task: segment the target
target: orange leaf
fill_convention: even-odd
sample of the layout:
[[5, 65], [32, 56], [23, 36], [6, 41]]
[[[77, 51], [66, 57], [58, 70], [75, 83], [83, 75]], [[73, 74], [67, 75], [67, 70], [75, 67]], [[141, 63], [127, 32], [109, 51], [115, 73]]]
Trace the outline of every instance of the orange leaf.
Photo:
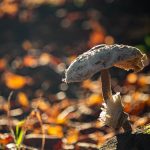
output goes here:
[[38, 63], [36, 58], [32, 56], [28, 55], [24, 57], [23, 62], [25, 66], [29, 67], [33, 67], [37, 66]]
[[104, 32], [98, 31], [93, 31], [90, 36], [89, 42], [89, 46], [92, 47], [93, 46], [104, 42], [105, 37], [103, 33]]
[[1, 5], [1, 8], [0, 6], [1, 11], [5, 14], [5, 13], [11, 15], [13, 15], [17, 13], [18, 11], [18, 5], [14, 3], [3, 2]]
[[8, 143], [13, 141], [13, 137], [11, 135], [7, 134], [0, 134], [0, 146], [1, 144], [4, 145], [8, 144]]
[[20, 104], [24, 107], [28, 107], [29, 106], [29, 102], [28, 98], [26, 94], [22, 92], [21, 91], [18, 95], [18, 100], [19, 104]]
[[143, 126], [147, 124], [149, 119], [148, 118], [146, 115], [145, 117], [141, 117], [136, 120], [134, 124], [136, 127], [139, 126]]
[[132, 84], [136, 83], [138, 77], [137, 76], [135, 73], [130, 73], [129, 75], [128, 73], [127, 80], [128, 82]]
[[6, 86], [10, 88], [11, 89], [15, 89], [13, 90], [19, 89], [24, 87], [28, 81], [28, 78], [20, 75], [15, 74], [8, 72], [10, 73], [5, 73], [4, 75], [4, 79]]
[[48, 126], [48, 131], [47, 131], [49, 135], [60, 137], [60, 138], [63, 137], [63, 130], [61, 126], [57, 125], [50, 125], [52, 126]]
[[105, 39], [105, 43], [109, 45], [115, 44], [113, 43], [115, 42], [113, 37], [111, 36], [106, 36]]
[[6, 60], [4, 59], [0, 59], [0, 70], [4, 70], [6, 66]]
[[36, 107], [44, 112], [49, 112], [50, 110], [50, 104], [48, 102], [44, 101], [44, 99], [43, 98], [39, 98], [38, 100], [34, 102], [35, 106]]
[[99, 93], [99, 90], [101, 87], [100, 81], [98, 79], [97, 81], [85, 80], [84, 82], [83, 80], [82, 87], [83, 88], [87, 89], [95, 93]]
[[144, 85], [150, 84], [150, 76], [147, 76], [141, 75], [138, 80], [138, 84], [141, 86], [146, 86]]
[[72, 144], [78, 141], [79, 133], [76, 129], [70, 129], [68, 132], [66, 139], [65, 143], [66, 142], [68, 144]]
[[27, 40], [23, 42], [22, 45], [23, 49], [27, 50], [32, 49], [32, 43], [29, 41]]
[[86, 101], [87, 105], [89, 106], [98, 105], [96, 104], [101, 104], [103, 100], [102, 101], [102, 97], [98, 94], [95, 94], [95, 93], [91, 95]]
[[128, 113], [130, 113], [132, 108], [132, 107], [131, 103], [124, 103], [124, 111]]

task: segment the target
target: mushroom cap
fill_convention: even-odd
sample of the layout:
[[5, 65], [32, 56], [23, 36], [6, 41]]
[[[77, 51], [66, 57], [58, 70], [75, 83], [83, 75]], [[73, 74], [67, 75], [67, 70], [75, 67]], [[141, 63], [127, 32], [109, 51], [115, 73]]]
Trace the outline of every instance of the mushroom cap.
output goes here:
[[104, 69], [107, 69], [113, 66], [115, 66], [126, 70], [130, 70], [131, 69], [137, 72], [138, 71], [142, 70], [144, 67], [144, 62], [146, 59], [147, 58], [145, 54], [144, 54], [137, 48], [131, 46], [125, 45], [120, 45], [116, 44], [112, 45], [101, 44], [94, 47], [80, 55], [74, 60], [68, 68], [65, 73], [65, 82], [69, 83], [70, 82], [80, 82], [89, 78], [90, 78], [96, 73]]

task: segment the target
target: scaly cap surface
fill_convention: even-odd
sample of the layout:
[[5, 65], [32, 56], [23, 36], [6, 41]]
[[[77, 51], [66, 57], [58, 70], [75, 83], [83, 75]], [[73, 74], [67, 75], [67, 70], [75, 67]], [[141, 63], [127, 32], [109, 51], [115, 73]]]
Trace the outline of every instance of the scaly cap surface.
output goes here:
[[145, 54], [144, 54], [137, 48], [131, 46], [125, 45], [120, 45], [116, 44], [112, 45], [101, 44], [103, 45], [98, 45], [94, 47], [88, 51], [78, 56], [71, 64], [68, 68], [65, 73], [65, 82], [69, 83], [70, 82], [80, 82], [86, 79], [90, 78], [96, 73], [104, 69], [107, 69], [113, 66], [115, 66], [126, 70], [130, 70], [131, 69], [137, 72], [138, 71], [142, 70], [144, 67], [144, 62], [146, 59], [147, 58]]

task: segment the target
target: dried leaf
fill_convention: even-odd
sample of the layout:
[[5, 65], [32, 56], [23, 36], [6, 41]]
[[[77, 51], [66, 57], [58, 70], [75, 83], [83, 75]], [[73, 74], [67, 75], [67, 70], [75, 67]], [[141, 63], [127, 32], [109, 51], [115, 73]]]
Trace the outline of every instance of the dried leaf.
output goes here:
[[11, 89], [12, 89], [16, 90], [24, 87], [28, 82], [29, 81], [27, 77], [15, 74], [9, 72], [4, 74], [4, 79], [6, 86], [10, 88]]
[[104, 32], [99, 31], [95, 31], [91, 33], [90, 36], [89, 41], [89, 45], [90, 47], [96, 45], [100, 43], [103, 43], [105, 38], [104, 34], [102, 33]]
[[137, 74], [133, 73], [129, 73], [131, 74], [128, 74], [127, 79], [128, 82], [132, 84], [136, 83], [136, 82], [138, 78]]
[[0, 59], [0, 71], [5, 69], [6, 67], [6, 60], [4, 59]]
[[13, 137], [9, 134], [0, 134], [0, 144], [5, 145], [13, 141]]
[[90, 96], [86, 101], [86, 104], [89, 106], [98, 105], [102, 103], [103, 101], [102, 96], [98, 94], [95, 93], [91, 95]]
[[33, 57], [35, 56], [26, 55], [23, 60], [23, 64], [28, 67], [36, 67], [38, 65], [37, 58]]
[[19, 104], [24, 107], [28, 107], [29, 105], [29, 100], [27, 96], [24, 92], [19, 92], [17, 98], [19, 99], [17, 99]]
[[65, 141], [66, 144], [72, 144], [78, 141], [79, 133], [80, 132], [75, 129], [70, 129], [67, 133], [67, 135]]
[[57, 125], [49, 125], [47, 131], [49, 135], [55, 136], [60, 138], [63, 137], [64, 133], [63, 135], [63, 130], [61, 126]]

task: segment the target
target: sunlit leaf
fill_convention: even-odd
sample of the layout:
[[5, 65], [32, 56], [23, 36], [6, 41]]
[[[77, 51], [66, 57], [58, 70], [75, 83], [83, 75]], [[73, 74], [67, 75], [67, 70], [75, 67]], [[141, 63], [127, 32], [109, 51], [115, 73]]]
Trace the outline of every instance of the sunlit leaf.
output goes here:
[[13, 141], [13, 137], [9, 134], [0, 134], [0, 145], [5, 145]]
[[99, 83], [101, 83], [98, 79], [98, 81], [85, 80], [85, 82], [84, 80], [81, 86], [82, 86], [82, 87], [91, 91], [95, 93], [99, 93], [101, 91], [99, 89], [101, 88], [101, 84]]
[[24, 125], [25, 121], [26, 120], [21, 120], [23, 121], [19, 121], [19, 122], [16, 126], [16, 131], [15, 132], [16, 138], [18, 138], [20, 133], [20, 128]]
[[21, 144], [23, 140], [25, 132], [22, 130], [21, 130], [18, 137], [16, 141], [16, 145], [19, 147]]
[[34, 57], [29, 55], [26, 55], [23, 60], [23, 64], [28, 67], [36, 67], [38, 65], [37, 58]]
[[34, 106], [32, 107], [37, 108], [43, 111], [43, 112], [47, 112], [51, 110], [50, 105], [49, 103], [42, 98], [39, 98], [31, 104]]
[[124, 111], [128, 113], [130, 113], [132, 109], [132, 107], [131, 103], [124, 103]]
[[128, 74], [127, 79], [128, 82], [132, 84], [136, 83], [137, 79], [138, 79], [137, 74], [133, 73], [129, 73], [131, 74]]
[[144, 127], [144, 133], [149, 134], [150, 134], [150, 124], [148, 124], [148, 125]]
[[144, 116], [146, 117], [141, 117], [135, 121], [134, 125], [137, 127], [143, 126], [148, 123], [148, 117]]
[[109, 45], [115, 44], [114, 43], [114, 38], [111, 36], [106, 36], [105, 39], [105, 43]]
[[49, 133], [47, 134], [58, 137], [63, 137], [63, 130], [61, 126], [57, 125], [52, 125], [50, 126], [49, 124], [47, 132]]
[[90, 47], [95, 46], [93, 45], [97, 45], [104, 42], [104, 36], [103, 32], [97, 31], [95, 31], [91, 33], [90, 36], [89, 43]]
[[18, 4], [16, 3], [10, 3], [10, 1], [3, 1], [0, 7], [0, 11], [4, 14], [15, 15], [18, 11]]
[[61, 124], [65, 124], [67, 121], [67, 116], [72, 112], [76, 110], [76, 107], [72, 106], [71, 106], [69, 107], [68, 107], [64, 110], [58, 115], [56, 120], [57, 122], [57, 123]]
[[64, 141], [68, 144], [72, 144], [78, 141], [79, 136], [79, 132], [75, 129], [70, 129], [67, 134], [66, 141]]
[[39, 59], [39, 64], [42, 65], [46, 65], [50, 63], [50, 55], [48, 53], [45, 53], [41, 54], [41, 55]]
[[11, 73], [5, 73], [4, 75], [4, 79], [6, 86], [10, 88], [11, 89], [16, 89], [14, 90], [22, 88], [28, 83], [28, 78], [24, 76], [19, 75]]
[[27, 96], [24, 92], [19, 92], [17, 98], [19, 99], [17, 99], [19, 104], [23, 106], [24, 107], [28, 107], [29, 105], [29, 100]]
[[97, 94], [93, 93], [95, 94], [89, 95], [91, 96], [87, 98], [86, 102], [88, 106], [91, 106], [101, 104], [103, 101], [102, 96], [98, 94]]
[[139, 75], [138, 83], [140, 86], [144, 86], [148, 84], [150, 84], [150, 76], [141, 75], [140, 77]]

